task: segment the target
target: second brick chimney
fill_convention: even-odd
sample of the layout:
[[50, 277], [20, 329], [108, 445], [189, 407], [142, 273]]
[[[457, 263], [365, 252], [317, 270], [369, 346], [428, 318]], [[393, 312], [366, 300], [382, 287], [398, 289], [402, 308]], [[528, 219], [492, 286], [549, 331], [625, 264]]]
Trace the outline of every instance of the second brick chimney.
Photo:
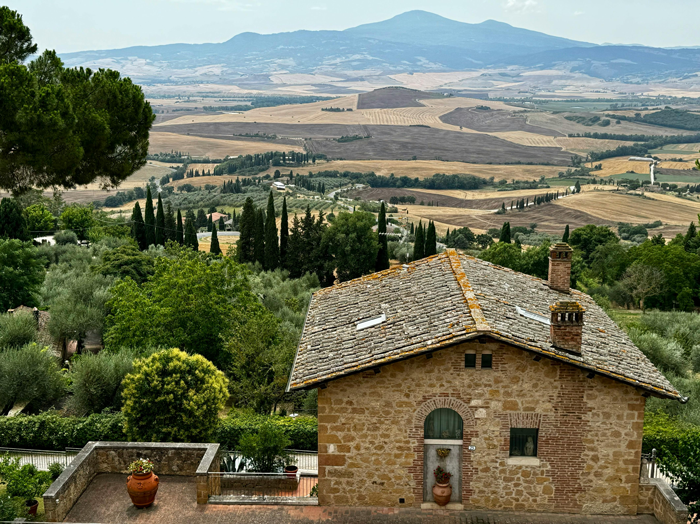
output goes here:
[[558, 302], [550, 307], [551, 316], [550, 321], [550, 335], [553, 346], [575, 353], [581, 354], [582, 339], [583, 317], [585, 310], [578, 302]]
[[572, 250], [568, 244], [564, 243], [556, 243], [550, 247], [548, 282], [550, 288], [561, 292], [570, 293], [570, 278], [571, 272]]

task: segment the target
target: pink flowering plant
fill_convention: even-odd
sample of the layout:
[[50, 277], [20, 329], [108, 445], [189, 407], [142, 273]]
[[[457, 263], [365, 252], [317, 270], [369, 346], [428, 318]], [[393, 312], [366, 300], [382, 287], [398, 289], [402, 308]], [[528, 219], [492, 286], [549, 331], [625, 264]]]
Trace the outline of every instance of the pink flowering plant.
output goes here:
[[434, 475], [437, 483], [440, 484], [448, 484], [452, 475], [448, 472], [444, 471], [439, 465], [434, 471]]
[[151, 473], [154, 468], [153, 462], [148, 459], [139, 459], [129, 464], [128, 471], [133, 474], [144, 474]]

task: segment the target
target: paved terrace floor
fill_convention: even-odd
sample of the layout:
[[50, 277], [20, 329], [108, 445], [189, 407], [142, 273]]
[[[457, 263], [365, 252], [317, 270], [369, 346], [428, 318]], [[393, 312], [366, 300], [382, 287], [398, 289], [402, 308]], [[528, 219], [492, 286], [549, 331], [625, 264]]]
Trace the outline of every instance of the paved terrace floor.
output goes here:
[[131, 503], [126, 490], [126, 475], [114, 474], [99, 474], [91, 483], [66, 518], [65, 522], [111, 524], [133, 523], [146, 524], [214, 524], [223, 523], [260, 524], [307, 524], [327, 522], [346, 524], [571, 524], [659, 524], [653, 516], [583, 516], [470, 511], [422, 510], [410, 508], [343, 508], [211, 505], [196, 505], [194, 478], [184, 477], [161, 476], [161, 483], [155, 504], [150, 508], [138, 510]]

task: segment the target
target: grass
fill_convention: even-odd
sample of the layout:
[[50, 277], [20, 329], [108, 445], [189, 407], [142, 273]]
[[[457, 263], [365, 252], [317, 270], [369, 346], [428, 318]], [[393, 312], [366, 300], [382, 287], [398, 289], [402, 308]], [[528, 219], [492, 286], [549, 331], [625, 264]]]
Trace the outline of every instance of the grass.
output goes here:
[[630, 310], [615, 308], [608, 310], [609, 315], [621, 328], [626, 329], [638, 321], [640, 316], [642, 315], [642, 310]]

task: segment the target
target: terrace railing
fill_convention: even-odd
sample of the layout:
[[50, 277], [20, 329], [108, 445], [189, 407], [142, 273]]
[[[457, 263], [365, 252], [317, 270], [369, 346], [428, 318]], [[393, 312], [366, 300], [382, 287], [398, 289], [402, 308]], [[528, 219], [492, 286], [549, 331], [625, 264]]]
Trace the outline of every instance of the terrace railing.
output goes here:
[[218, 472], [208, 472], [209, 503], [249, 505], [254, 504], [277, 505], [318, 505], [317, 490], [318, 477], [303, 475], [298, 471], [294, 474], [278, 473], [262, 473], [240, 472], [236, 473]]
[[56, 451], [38, 450], [15, 448], [8, 448], [0, 447], [0, 457], [8, 455], [12, 458], [20, 458], [20, 465], [32, 464], [39, 470], [44, 471], [48, 471], [50, 465], [54, 463], [58, 463], [65, 467], [69, 465], [80, 450], [75, 448], [68, 448], [64, 451]]

